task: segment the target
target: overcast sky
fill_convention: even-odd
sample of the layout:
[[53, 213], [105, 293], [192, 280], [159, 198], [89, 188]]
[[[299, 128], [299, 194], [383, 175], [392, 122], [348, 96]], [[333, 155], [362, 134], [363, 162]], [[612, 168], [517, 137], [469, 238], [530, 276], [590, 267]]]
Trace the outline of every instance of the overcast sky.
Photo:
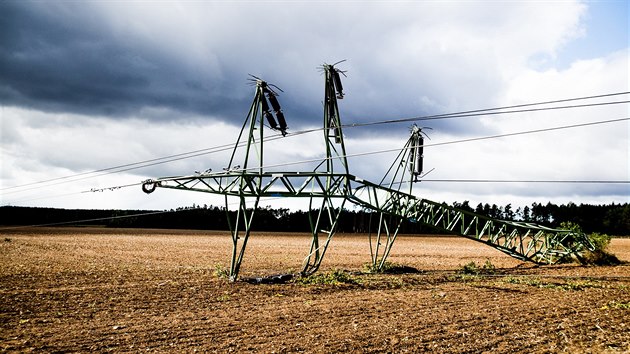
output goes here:
[[[259, 76], [283, 89], [279, 98], [290, 128], [288, 137], [265, 144], [267, 163], [288, 163], [324, 156], [321, 132], [297, 136], [290, 133], [322, 126], [323, 77], [319, 66], [343, 60], [345, 99], [339, 102], [343, 124], [396, 119], [629, 91], [629, 11], [627, 1], [516, 1], [442, 2], [386, 1], [279, 1], [131, 2], [22, 1], [0, 0], [1, 205], [46, 206], [68, 208], [168, 209], [194, 204], [222, 204], [224, 199], [210, 194], [164, 190], [146, 196], [138, 186], [94, 193], [81, 191], [132, 184], [151, 177], [186, 175], [209, 168], [220, 170], [228, 164], [229, 154], [216, 153], [118, 173], [88, 174], [97, 170], [235, 143], [255, 92], [248, 80], [248, 74]], [[424, 164], [428, 179], [579, 180], [630, 181], [630, 122], [625, 121], [495, 139], [426, 147]], [[415, 185], [415, 195], [435, 201], [529, 205], [533, 202], [630, 203], [630, 184], [506, 183], [455, 183], [423, 181]], [[628, 103], [584, 108], [416, 122], [419, 126], [430, 127], [427, 143], [438, 144], [473, 138], [630, 117]], [[349, 155], [400, 148], [407, 141], [411, 122], [344, 129]], [[378, 183], [397, 153], [390, 152], [349, 159], [351, 173]], [[630, 100], [630, 95], [620, 95], [572, 104]], [[274, 207], [290, 205], [285, 200], [268, 202]], [[287, 171], [306, 169], [304, 165], [289, 165]]]

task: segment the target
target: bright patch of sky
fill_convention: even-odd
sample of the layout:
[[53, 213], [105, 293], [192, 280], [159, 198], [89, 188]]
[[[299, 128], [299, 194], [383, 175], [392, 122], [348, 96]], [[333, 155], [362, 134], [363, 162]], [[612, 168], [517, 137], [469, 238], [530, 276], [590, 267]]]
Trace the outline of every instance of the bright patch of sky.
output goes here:
[[555, 55], [546, 54], [538, 54], [530, 59], [530, 64], [537, 69], [542, 70], [553, 68], [560, 70], [567, 69], [574, 61], [592, 59], [605, 56], [610, 53], [627, 49], [630, 42], [630, 2], [622, 0], [585, 1], [586, 10], [581, 20], [575, 36], [559, 47]]

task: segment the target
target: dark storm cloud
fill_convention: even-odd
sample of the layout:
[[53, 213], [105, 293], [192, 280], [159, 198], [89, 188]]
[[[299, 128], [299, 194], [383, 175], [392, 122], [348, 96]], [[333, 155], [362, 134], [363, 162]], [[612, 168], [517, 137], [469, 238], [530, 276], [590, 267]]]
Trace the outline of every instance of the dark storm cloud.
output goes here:
[[[0, 28], [2, 28], [0, 52], [0, 99], [3, 104], [26, 107], [47, 111], [80, 113], [90, 115], [124, 116], [133, 114], [144, 107], [166, 107], [174, 110], [202, 114], [221, 114], [231, 113], [230, 108], [247, 101], [233, 95], [237, 88], [230, 88], [231, 80], [201, 81], [193, 72], [195, 68], [186, 67], [173, 58], [137, 41], [111, 37], [107, 30], [103, 19], [78, 6], [68, 6], [9, 1], [0, 3]], [[231, 89], [231, 94], [224, 94], [215, 87]], [[242, 77], [241, 86], [246, 87]]]
[[[166, 2], [160, 4], [93, 2], [36, 2], [2, 1], [0, 5], [2, 35], [0, 49], [0, 103], [50, 112], [66, 112], [122, 118], [138, 116], [158, 120], [169, 119], [167, 115], [146, 116], [146, 109], [165, 108], [176, 119], [188, 117], [211, 117], [240, 124], [251, 102], [253, 90], [247, 83], [248, 72], [282, 86], [281, 103], [291, 128], [321, 125], [323, 77], [316, 67], [326, 61], [349, 60], [339, 66], [349, 73], [344, 80], [347, 96], [340, 104], [344, 123], [385, 120], [492, 107], [493, 97], [504, 85], [493, 54], [477, 44], [475, 34], [476, 19], [467, 9], [446, 8], [462, 21], [469, 39], [461, 41], [458, 29], [453, 30], [449, 24], [436, 24], [429, 8], [418, 5], [398, 6], [376, 3], [361, 6], [345, 3], [332, 7], [326, 2], [277, 4], [268, 2], [235, 4], [208, 2], [179, 4]], [[478, 119], [431, 121], [430, 127], [457, 134], [475, 134], [479, 128]], [[410, 124], [377, 126], [376, 131], [406, 129]], [[346, 14], [353, 11], [361, 15], [349, 19]], [[468, 49], [460, 54], [460, 45]]]

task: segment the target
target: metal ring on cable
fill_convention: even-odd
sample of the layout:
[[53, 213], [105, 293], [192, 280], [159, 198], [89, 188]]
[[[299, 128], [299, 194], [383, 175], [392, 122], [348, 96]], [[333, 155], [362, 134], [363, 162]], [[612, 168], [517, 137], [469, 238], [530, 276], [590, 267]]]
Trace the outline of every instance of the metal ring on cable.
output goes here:
[[156, 188], [158, 183], [152, 180], [146, 180], [142, 185], [142, 189], [145, 193], [149, 194], [155, 191]]

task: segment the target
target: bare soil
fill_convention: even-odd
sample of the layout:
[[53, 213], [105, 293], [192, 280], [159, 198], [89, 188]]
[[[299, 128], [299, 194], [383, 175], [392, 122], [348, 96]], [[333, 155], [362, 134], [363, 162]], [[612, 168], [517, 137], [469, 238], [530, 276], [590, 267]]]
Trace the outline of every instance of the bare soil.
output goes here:
[[[192, 352], [423, 352], [630, 352], [630, 264], [602, 267], [574, 265], [538, 266], [518, 261], [480, 243], [457, 237], [400, 236], [395, 244], [390, 261], [418, 269], [418, 273], [369, 275], [361, 272], [370, 257], [367, 235], [336, 235], [319, 272], [328, 275], [339, 269], [349, 272], [344, 283], [252, 285], [244, 282], [230, 283], [216, 272], [227, 267], [232, 247], [228, 232], [217, 232], [70, 228], [44, 228], [36, 229], [0, 230], [0, 350], [8, 352], [132, 352], [143, 351]], [[305, 234], [254, 234], [250, 240], [240, 274], [244, 277], [299, 271], [311, 239]], [[630, 239], [614, 239], [608, 249], [623, 261], [630, 262]], [[490, 275], [461, 275], [462, 266], [474, 261], [481, 269], [486, 262], [496, 268]]]

